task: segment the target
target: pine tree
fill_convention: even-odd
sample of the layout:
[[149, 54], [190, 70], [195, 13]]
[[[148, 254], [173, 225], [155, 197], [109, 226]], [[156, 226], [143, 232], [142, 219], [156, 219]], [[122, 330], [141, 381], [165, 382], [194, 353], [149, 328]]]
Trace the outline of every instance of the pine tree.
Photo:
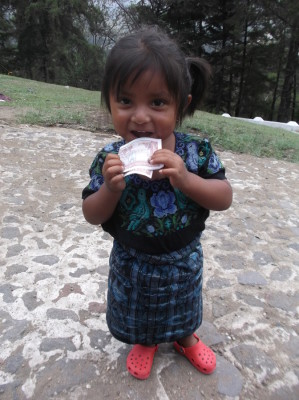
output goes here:
[[[31, 0], [25, 2], [21, 0], [12, 0], [11, 3], [15, 10], [15, 22], [20, 74], [31, 79], [40, 80], [47, 82], [91, 88], [99, 88], [103, 57], [101, 49], [92, 45], [87, 39], [96, 22], [102, 22], [102, 17], [100, 11], [94, 7], [92, 1], [86, 0]], [[90, 74], [93, 69], [92, 78]], [[96, 66], [97, 74], [94, 67]]]

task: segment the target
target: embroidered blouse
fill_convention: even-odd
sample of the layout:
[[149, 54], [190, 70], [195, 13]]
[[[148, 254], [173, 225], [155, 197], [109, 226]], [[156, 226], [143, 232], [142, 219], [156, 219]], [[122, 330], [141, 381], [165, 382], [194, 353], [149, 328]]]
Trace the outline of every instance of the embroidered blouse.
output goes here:
[[[201, 232], [205, 229], [205, 222], [209, 215], [209, 210], [202, 207], [178, 190], [172, 187], [168, 179], [152, 180], [144, 179], [138, 175], [134, 174], [125, 177], [126, 187], [112, 216], [109, 220], [102, 224], [102, 228], [109, 233], [122, 244], [149, 254], [159, 254], [174, 251], [186, 246]], [[220, 160], [212, 148], [209, 141], [198, 136], [175, 132], [176, 143], [175, 152], [184, 160], [187, 170], [205, 179], [226, 179], [225, 170]], [[104, 181], [102, 169], [107, 153], [118, 153], [120, 147], [126, 143], [122, 140], [107, 145], [97, 154], [89, 170], [91, 180], [83, 190], [82, 195], [83, 200], [93, 193], [99, 190]]]

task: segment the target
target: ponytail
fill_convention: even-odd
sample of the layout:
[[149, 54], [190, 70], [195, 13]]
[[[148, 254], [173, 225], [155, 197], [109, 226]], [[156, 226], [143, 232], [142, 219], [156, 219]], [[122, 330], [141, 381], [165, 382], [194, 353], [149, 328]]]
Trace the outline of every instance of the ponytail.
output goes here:
[[201, 58], [186, 57], [187, 67], [189, 71], [191, 79], [191, 88], [190, 93], [192, 96], [191, 102], [185, 112], [185, 114], [191, 116], [194, 114], [195, 110], [199, 108], [206, 94], [212, 74], [211, 66], [208, 62]]

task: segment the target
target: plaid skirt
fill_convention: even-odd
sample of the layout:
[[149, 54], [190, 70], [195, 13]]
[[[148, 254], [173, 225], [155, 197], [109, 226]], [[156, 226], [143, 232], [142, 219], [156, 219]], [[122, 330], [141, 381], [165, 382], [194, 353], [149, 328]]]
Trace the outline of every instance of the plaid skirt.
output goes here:
[[169, 253], [157, 255], [146, 254], [131, 248], [125, 247], [115, 240], [110, 257], [110, 268], [108, 284], [107, 312], [106, 317], [108, 326], [111, 333], [116, 339], [129, 344], [155, 344], [174, 341], [192, 334], [200, 325], [202, 321], [202, 281], [203, 255], [199, 237], [182, 249]]

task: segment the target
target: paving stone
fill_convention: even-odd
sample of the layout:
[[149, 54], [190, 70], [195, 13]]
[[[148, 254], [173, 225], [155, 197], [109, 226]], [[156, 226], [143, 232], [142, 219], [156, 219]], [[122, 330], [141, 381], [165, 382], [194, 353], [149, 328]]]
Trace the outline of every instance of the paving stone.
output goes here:
[[254, 372], [261, 372], [265, 370], [270, 374], [274, 372], [276, 366], [272, 359], [268, 356], [261, 350], [252, 345], [242, 344], [237, 346], [232, 349], [232, 352], [241, 365], [250, 369]]
[[73, 203], [64, 203], [66, 204], [61, 204], [60, 207], [60, 209], [66, 211], [70, 209], [76, 205]]
[[41, 255], [43, 256], [38, 256], [34, 258], [33, 259], [34, 262], [45, 265], [53, 265], [58, 263], [60, 258], [54, 255]]
[[[161, 371], [159, 375], [160, 379], [164, 382], [163, 389], [160, 395], [160, 398], [171, 399], [183, 399], [198, 400], [211, 399], [217, 397], [217, 385], [215, 375], [205, 376], [206, 379], [202, 379], [202, 375], [196, 370], [188, 370], [188, 361], [184, 358], [176, 354], [171, 363], [164, 365], [162, 364]], [[138, 398], [141, 395], [140, 390], [138, 395], [138, 391], [132, 393], [132, 399]], [[151, 398], [150, 393], [144, 398]], [[155, 362], [159, 355], [159, 352], [155, 357]], [[156, 398], [159, 399], [159, 394]], [[163, 363], [162, 359], [160, 363]]]
[[16, 374], [19, 369], [23, 367], [22, 366], [25, 362], [25, 360], [22, 354], [18, 353], [12, 355], [5, 360], [4, 367], [4, 371], [11, 374]]
[[45, 227], [45, 223], [41, 222], [43, 221], [36, 220], [34, 221], [32, 221], [31, 224], [32, 227], [35, 232], [44, 232]]
[[254, 260], [257, 264], [261, 266], [272, 263], [273, 261], [273, 259], [271, 255], [263, 252], [255, 252], [253, 255]]
[[206, 287], [212, 289], [219, 289], [229, 287], [231, 286], [231, 281], [225, 278], [211, 277], [207, 282]]
[[242, 390], [244, 382], [242, 375], [238, 369], [224, 358], [222, 357], [217, 357], [217, 369], [215, 373], [218, 379], [217, 385], [218, 391], [221, 395], [228, 396], [232, 398], [239, 396]]
[[299, 293], [294, 295], [289, 295], [282, 292], [274, 292], [276, 293], [271, 293], [267, 298], [267, 300], [268, 304], [275, 308], [278, 308], [285, 311], [296, 312], [299, 302]]
[[42, 239], [35, 237], [37, 238], [33, 238], [37, 243], [39, 249], [44, 249], [49, 247]]
[[79, 268], [74, 272], [70, 272], [70, 276], [75, 277], [79, 277], [83, 275], [88, 274], [90, 273], [88, 269], [86, 268]]
[[99, 258], [108, 258], [109, 256], [109, 252], [108, 254], [107, 250], [100, 249], [99, 248], [98, 253]]
[[39, 300], [37, 300], [37, 293], [36, 291], [32, 291], [30, 292], [26, 292], [22, 297], [24, 303], [27, 309], [30, 311], [34, 310], [36, 308], [44, 303], [43, 301]]
[[96, 371], [96, 366], [85, 360], [81, 360], [61, 359], [51, 364], [36, 375], [36, 392], [40, 399], [63, 398], [63, 396], [67, 396], [74, 387], [83, 385], [83, 387], [89, 384], [92, 380], [97, 378]]
[[20, 221], [20, 220], [17, 216], [13, 215], [8, 215], [3, 218], [3, 222], [4, 224], [19, 223]]
[[106, 304], [104, 304], [96, 302], [91, 302], [90, 304], [89, 302], [88, 310], [92, 313], [100, 314], [102, 313], [106, 313], [106, 308], [107, 308]]
[[250, 294], [243, 293], [241, 292], [237, 292], [236, 294], [237, 298], [243, 301], [247, 304], [254, 307], [264, 307], [264, 303], [262, 301]]
[[211, 346], [216, 345], [220, 343], [224, 343], [226, 340], [225, 336], [219, 332], [215, 326], [211, 323], [207, 321], [203, 320], [201, 325], [198, 331], [198, 336], [199, 334], [200, 338], [206, 345]]
[[[99, 282], [98, 285], [97, 295], [99, 296], [104, 293], [107, 289], [107, 280], [105, 281]], [[103, 271], [101, 274], [102, 278], [103, 276]], [[107, 273], [108, 275], [108, 270]]]
[[105, 240], [110, 241], [111, 239], [110, 235], [106, 232], [104, 232], [102, 236], [102, 239]]
[[52, 308], [51, 308], [47, 310], [47, 317], [51, 319], [56, 319], [61, 320], [70, 319], [76, 321], [80, 320], [79, 319], [77, 315], [74, 311], [68, 310], [64, 310]]
[[55, 302], [56, 302], [63, 297], [66, 297], [74, 293], [78, 293], [83, 295], [83, 293], [80, 286], [76, 283], [67, 283], [62, 287], [64, 288], [60, 289], [59, 294], [57, 298], [52, 301]]
[[299, 389], [299, 385], [298, 383], [295, 387], [289, 388], [285, 387], [276, 389], [275, 392], [270, 394], [267, 400], [298, 400]]
[[288, 247], [297, 251], [298, 253], [299, 251], [299, 243], [292, 243], [288, 245]]
[[[0, 331], [1, 335], [5, 330], [6, 332], [7, 328], [11, 327], [12, 321], [13, 320], [9, 313], [6, 312], [0, 309]], [[1, 355], [0, 357], [1, 359]]]
[[43, 272], [36, 274], [34, 283], [35, 282], [36, 283], [42, 280], [48, 279], [51, 278], [55, 278], [53, 277], [55, 276], [50, 273], [44, 272]]
[[10, 303], [14, 302], [15, 298], [13, 295], [13, 291], [18, 288], [17, 286], [10, 284], [4, 284], [0, 286], [0, 293], [4, 294], [3, 295], [3, 301], [6, 303]]
[[13, 257], [19, 255], [25, 248], [25, 246], [18, 244], [10, 246], [9, 245], [8, 250], [6, 256], [7, 257]]
[[105, 347], [105, 343], [106, 345], [108, 342], [106, 332], [104, 332], [100, 330], [91, 330], [88, 335], [90, 339], [90, 346], [95, 349], [99, 349]]
[[292, 274], [292, 270], [290, 268], [284, 267], [282, 268], [278, 268], [273, 271], [270, 276], [271, 279], [275, 281], [282, 281], [280, 282], [286, 281], [290, 278]]
[[75, 230], [77, 233], [84, 234], [91, 234], [94, 230], [94, 228], [89, 226], [90, 225], [78, 225], [80, 226], [76, 226]]
[[32, 327], [30, 322], [26, 320], [13, 320], [10, 324], [9, 328], [4, 331], [3, 336], [3, 341], [7, 340], [13, 343], [17, 340], [18, 340], [22, 339], [29, 330]]
[[[286, 348], [286, 352], [293, 355], [294, 359], [298, 359], [299, 361], [299, 336], [294, 336], [292, 335], [287, 343], [283, 343], [283, 348], [284, 346]], [[299, 368], [298, 370], [298, 380], [299, 378]]]
[[212, 308], [213, 316], [216, 318], [222, 317], [232, 311], [232, 308], [230, 304], [226, 302], [222, 301], [224, 300], [220, 298], [216, 298], [214, 299], [213, 300]]
[[[106, 263], [106, 265], [104, 265], [95, 269], [95, 272], [99, 274], [100, 276], [104, 277], [108, 277], [109, 273], [109, 267]], [[105, 287], [107, 287], [106, 285]]]
[[22, 400], [24, 399], [24, 395], [22, 392], [21, 388], [22, 384], [22, 380], [21, 380], [16, 377], [13, 382], [8, 383], [1, 385], [0, 386], [0, 390], [1, 400]]
[[21, 235], [19, 228], [15, 227], [11, 227], [7, 226], [7, 227], [2, 228], [1, 233], [1, 237], [7, 239], [11, 239], [20, 237]]
[[72, 351], [76, 351], [76, 348], [74, 344], [71, 339], [72, 338], [46, 338], [41, 342], [40, 346], [40, 350], [46, 352], [48, 352], [59, 349], [64, 350]]
[[221, 268], [228, 269], [244, 269], [244, 266], [246, 266], [246, 259], [243, 257], [239, 256], [236, 254], [231, 254], [227, 255], [221, 255], [217, 257], [216, 258], [216, 259], [219, 263], [221, 266]]
[[14, 275], [19, 274], [23, 272], [25, 272], [29, 269], [26, 266], [22, 265], [15, 264], [13, 265], [8, 266], [6, 272], [5, 271], [5, 276], [9, 278], [13, 276]]
[[242, 285], [258, 286], [262, 286], [267, 285], [267, 281], [266, 280], [262, 275], [255, 271], [247, 271], [243, 273], [238, 275], [238, 282]]

